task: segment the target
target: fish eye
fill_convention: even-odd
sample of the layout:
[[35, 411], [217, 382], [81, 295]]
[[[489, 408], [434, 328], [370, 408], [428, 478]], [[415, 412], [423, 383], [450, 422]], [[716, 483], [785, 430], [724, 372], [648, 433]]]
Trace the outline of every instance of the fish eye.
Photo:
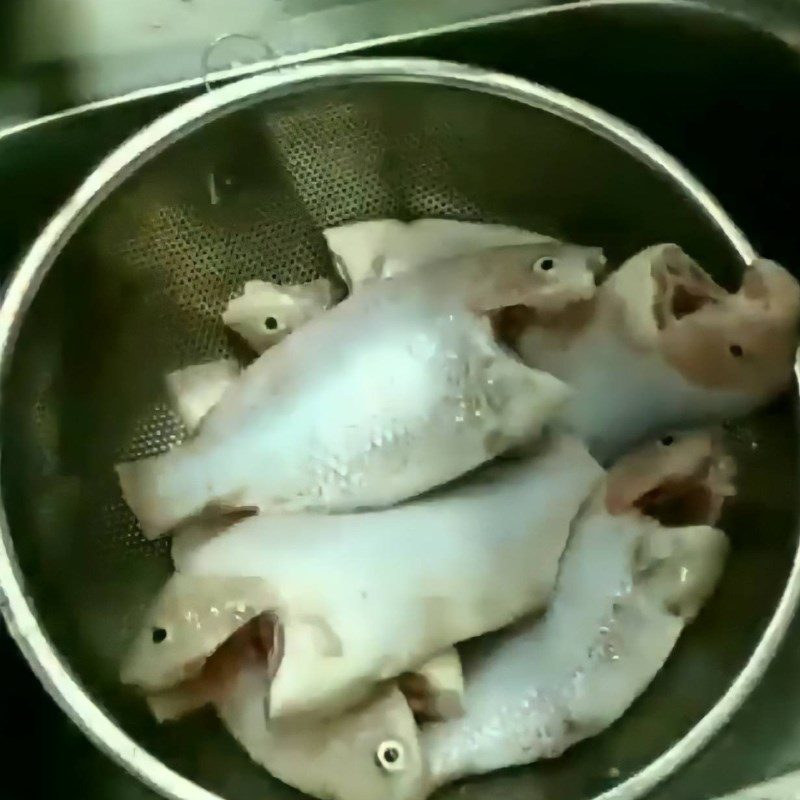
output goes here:
[[394, 740], [388, 740], [380, 744], [376, 751], [375, 758], [377, 765], [382, 769], [388, 772], [397, 772], [402, 771], [405, 767], [405, 753], [403, 745], [399, 742]]
[[264, 324], [267, 330], [276, 330], [278, 327], [278, 320], [273, 316], [269, 316], [265, 319]]
[[673, 435], [668, 435], [663, 437], [659, 440], [661, 445], [667, 447], [671, 446], [676, 441]]
[[743, 348], [738, 344], [731, 344], [729, 348], [729, 352], [736, 358], [741, 358], [744, 354]]
[[163, 642], [167, 639], [167, 633], [166, 629], [162, 628], [154, 628], [152, 632], [152, 640], [154, 644], [159, 644]]
[[556, 261], [551, 257], [542, 257], [536, 261], [533, 265], [535, 269], [543, 271], [549, 271], [553, 269], [556, 265]]

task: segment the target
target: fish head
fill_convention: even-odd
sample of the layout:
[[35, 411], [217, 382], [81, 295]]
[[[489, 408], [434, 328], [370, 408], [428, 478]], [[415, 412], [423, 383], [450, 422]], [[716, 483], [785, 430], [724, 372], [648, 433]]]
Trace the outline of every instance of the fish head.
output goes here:
[[332, 769], [318, 779], [317, 786], [306, 789], [310, 794], [320, 796], [312, 789], [327, 786], [334, 800], [372, 800], [377, 797], [392, 800], [420, 800], [427, 795], [426, 785], [427, 781], [416, 721], [405, 696], [396, 687], [391, 687], [333, 724], [338, 727], [333, 739], [347, 743], [341, 752], [331, 753], [335, 757], [327, 762]]
[[145, 614], [144, 623], [129, 649], [121, 668], [121, 681], [150, 693], [165, 691], [200, 675], [208, 658], [241, 628], [270, 608], [272, 599], [263, 581], [255, 578], [230, 578], [178, 574], [172, 576]]
[[279, 720], [269, 720], [266, 710], [268, 692], [264, 678], [243, 673], [235, 691], [217, 709], [223, 723], [254, 760], [280, 780], [312, 796], [341, 800], [421, 800], [428, 795], [429, 787], [414, 716], [403, 694], [393, 685], [382, 687], [363, 703], [341, 714], [328, 718], [295, 716]]
[[[790, 381], [797, 348], [800, 323], [800, 285], [790, 273], [775, 262], [758, 260], [746, 268], [739, 291], [731, 294], [719, 286], [694, 262], [674, 245], [664, 245], [652, 260], [653, 300], [651, 307], [660, 354], [690, 383], [706, 389], [735, 392], [761, 399], [771, 397], [785, 388]], [[649, 305], [639, 301], [639, 308], [643, 313]]]
[[605, 484], [604, 499], [606, 509], [611, 515], [632, 514], [643, 515], [668, 526], [705, 525], [717, 523], [725, 500], [734, 494], [735, 463], [725, 450], [720, 432], [714, 430], [675, 431], [643, 444], [621, 459], [609, 470]]
[[687, 623], [692, 621], [716, 587], [722, 574], [729, 547], [728, 539], [721, 530], [709, 525], [697, 525], [674, 528], [657, 525], [650, 527], [640, 541], [636, 553], [636, 583], [649, 599], [671, 614]]
[[597, 281], [605, 265], [602, 249], [555, 241], [543, 241], [529, 244], [512, 245], [485, 251], [477, 256], [479, 267], [491, 285], [488, 291], [481, 285], [477, 301], [481, 300], [480, 293], [497, 300], [493, 303], [494, 308], [527, 307], [542, 312], [554, 312], [574, 303], [590, 300], [594, 296]]

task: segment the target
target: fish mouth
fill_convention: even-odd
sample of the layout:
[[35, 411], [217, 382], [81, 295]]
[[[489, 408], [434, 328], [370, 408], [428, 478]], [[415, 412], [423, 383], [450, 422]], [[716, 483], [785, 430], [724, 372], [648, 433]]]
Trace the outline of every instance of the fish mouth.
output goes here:
[[670, 324], [700, 311], [705, 308], [722, 302], [729, 297], [728, 292], [717, 284], [702, 268], [677, 245], [669, 245], [664, 247], [653, 265], [651, 273], [655, 284], [655, 294], [653, 304], [653, 311], [658, 330], [663, 330]]
[[634, 509], [644, 516], [657, 522], [663, 527], [673, 528], [702, 525], [714, 525], [719, 520], [725, 500], [735, 493], [733, 482], [735, 471], [735, 461], [726, 454], [714, 454], [703, 460], [694, 473], [687, 476], [667, 476], [657, 485], [643, 493], [633, 504]]

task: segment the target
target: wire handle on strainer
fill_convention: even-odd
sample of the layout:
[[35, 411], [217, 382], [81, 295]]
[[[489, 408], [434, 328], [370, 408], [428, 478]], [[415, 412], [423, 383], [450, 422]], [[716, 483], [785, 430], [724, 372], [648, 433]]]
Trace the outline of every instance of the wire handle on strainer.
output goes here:
[[[238, 33], [226, 33], [216, 37], [204, 49], [201, 59], [201, 77], [207, 92], [211, 92], [212, 88], [210, 80], [210, 61], [213, 54], [221, 43], [232, 40], [240, 40], [254, 43], [263, 48], [265, 59], [276, 58], [276, 53], [264, 40], [254, 35]], [[208, 175], [208, 188], [211, 205], [215, 206], [219, 204], [220, 196], [215, 175], [213, 169]], [[230, 67], [241, 66], [239, 62], [231, 60]]]
[[[201, 75], [206, 91], [211, 91], [210, 76], [211, 72], [210, 65], [210, 61], [213, 54], [220, 44], [227, 41], [234, 40], [240, 40], [254, 43], [263, 48], [265, 60], [277, 57], [277, 55], [270, 45], [261, 38], [255, 35], [232, 32], [219, 35], [206, 46], [201, 57]], [[241, 62], [231, 61], [230, 66], [241, 66]]]

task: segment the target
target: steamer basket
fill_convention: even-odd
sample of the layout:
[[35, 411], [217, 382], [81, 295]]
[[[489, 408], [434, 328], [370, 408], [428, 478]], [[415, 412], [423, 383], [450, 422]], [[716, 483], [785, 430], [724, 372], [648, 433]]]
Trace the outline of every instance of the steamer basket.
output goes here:
[[[3, 607], [11, 629], [45, 686], [83, 730], [128, 770], [171, 799], [279, 800], [298, 796], [249, 762], [210, 714], [162, 728], [150, 720], [143, 703], [116, 684], [120, 654], [138, 625], [145, 604], [169, 572], [166, 544], [145, 542], [119, 494], [112, 468], [115, 462], [161, 452], [186, 435], [167, 405], [161, 379], [167, 370], [239, 352], [218, 318], [229, 296], [250, 278], [292, 283], [334, 273], [321, 232], [323, 227], [363, 218], [435, 216], [510, 223], [569, 240], [603, 246], [612, 263], [655, 241], [676, 241], [724, 282], [733, 283], [753, 249], [716, 203], [674, 160], [620, 121], [564, 95], [518, 79], [457, 65], [412, 59], [378, 59], [321, 63], [252, 78], [199, 97], [144, 129], [101, 163], [33, 245], [7, 290], [0, 312], [3, 526], [0, 562]], [[797, 598], [797, 456], [794, 405], [788, 401], [732, 432], [743, 473], [741, 492], [725, 524], [735, 546], [721, 587], [649, 690], [614, 728], [556, 761], [469, 782], [457, 796], [482, 800], [638, 798], [688, 759], [723, 725], [760, 678], [781, 639]]]

